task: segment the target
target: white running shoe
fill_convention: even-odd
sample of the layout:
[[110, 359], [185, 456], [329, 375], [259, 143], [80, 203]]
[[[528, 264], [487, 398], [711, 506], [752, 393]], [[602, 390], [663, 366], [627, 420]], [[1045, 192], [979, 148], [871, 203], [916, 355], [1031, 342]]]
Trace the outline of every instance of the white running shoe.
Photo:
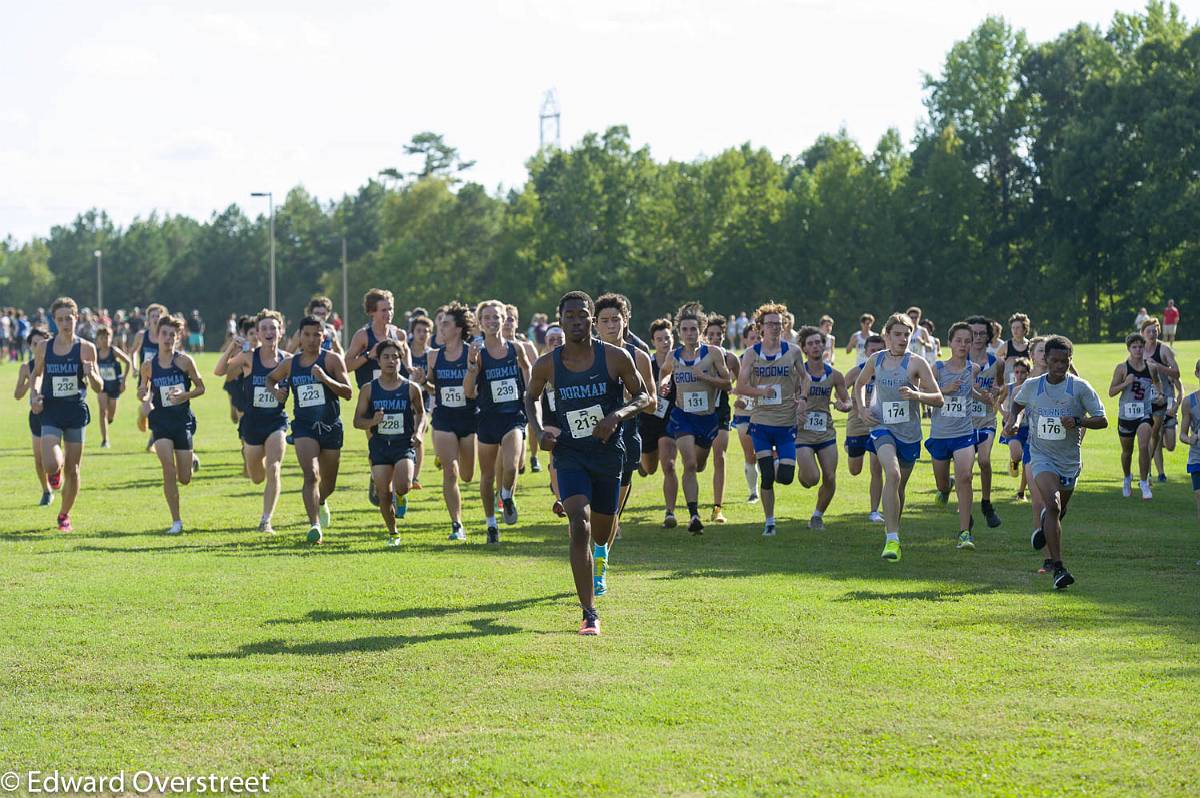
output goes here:
[[765, 524], [762, 536], [767, 537], [771, 537], [776, 535], [776, 524]]
[[1132, 479], [1131, 475], [1125, 477], [1123, 481], [1122, 492], [1123, 497], [1127, 498], [1131, 496], [1131, 491]]
[[872, 511], [868, 516], [868, 522], [873, 523], [881, 524], [885, 522], [883, 515], [878, 511]]
[[1150, 500], [1153, 498], [1149, 481], [1145, 481], [1139, 480], [1139, 485], [1141, 492], [1141, 496], [1143, 500]]
[[175, 521], [172, 525], [167, 531], [166, 534], [171, 535], [177, 535], [182, 534], [183, 530], [183, 525], [181, 521]]

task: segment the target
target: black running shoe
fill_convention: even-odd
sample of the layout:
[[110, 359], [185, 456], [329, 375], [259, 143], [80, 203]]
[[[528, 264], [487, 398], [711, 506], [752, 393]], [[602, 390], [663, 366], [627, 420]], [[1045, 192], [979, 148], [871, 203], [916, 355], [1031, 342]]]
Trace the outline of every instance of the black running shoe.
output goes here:
[[537, 457], [532, 457], [530, 463], [530, 470], [534, 473], [538, 473], [541, 471], [541, 467], [539, 461]]
[[1040, 513], [1039, 522], [1040, 526], [1034, 530], [1031, 536], [1031, 544], [1035, 551], [1039, 551], [1046, 547], [1046, 542], [1045, 534], [1043, 529], [1046, 512], [1044, 508]]
[[507, 525], [513, 525], [517, 523], [518, 519], [518, 512], [513, 497], [502, 499], [502, 520]]
[[1048, 558], [1043, 561], [1042, 566], [1038, 569], [1037, 574], [1044, 574], [1049, 573], [1053, 571], [1053, 561]]
[[982, 502], [981, 505], [987, 524], [991, 528], [995, 528], [1000, 526], [1002, 522], [1000, 518], [996, 513], [994, 508], [991, 502]]
[[703, 534], [704, 525], [698, 515], [693, 515], [688, 527], [688, 531], [695, 535], [699, 535]]
[[1059, 566], [1054, 569], [1054, 590], [1063, 590], [1075, 582], [1074, 578], [1061, 563]]
[[487, 544], [498, 545], [500, 541], [500, 534], [497, 527], [488, 527], [486, 534]]

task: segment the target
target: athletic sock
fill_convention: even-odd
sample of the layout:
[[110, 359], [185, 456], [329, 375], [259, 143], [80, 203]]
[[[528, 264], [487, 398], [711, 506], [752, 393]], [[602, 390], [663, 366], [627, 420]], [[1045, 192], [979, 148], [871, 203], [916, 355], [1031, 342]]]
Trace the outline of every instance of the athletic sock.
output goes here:
[[776, 521], [774, 516], [766, 516], [765, 521], [766, 525], [771, 525], [771, 526], [775, 525]]
[[594, 542], [593, 547], [593, 558], [608, 558], [608, 544], [602, 545]]
[[899, 541], [899, 536], [898, 532], [886, 532], [885, 537], [886, 541]]
[[494, 528], [497, 526], [494, 514], [486, 516], [486, 523], [488, 528]]
[[744, 474], [750, 493], [756, 493], [756, 489], [758, 478], [758, 474], [756, 464], [752, 463], [746, 463], [744, 466]]
[[812, 514], [812, 517], [820, 518], [823, 515], [822, 511], [818, 510], [814, 510]]
[[690, 515], [694, 516], [698, 516], [698, 502], [694, 501], [689, 501], [686, 503]]
[[501, 500], [506, 500], [511, 499], [513, 495], [512, 491], [508, 489], [502, 488], [500, 494]]

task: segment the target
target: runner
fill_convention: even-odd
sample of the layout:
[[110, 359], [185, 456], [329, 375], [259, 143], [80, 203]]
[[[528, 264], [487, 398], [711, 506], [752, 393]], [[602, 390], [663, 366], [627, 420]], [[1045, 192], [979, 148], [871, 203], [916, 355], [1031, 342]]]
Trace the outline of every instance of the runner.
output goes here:
[[1157, 363], [1163, 367], [1160, 375], [1163, 385], [1170, 388], [1164, 396], [1159, 396], [1156, 388], [1153, 405], [1154, 425], [1152, 436], [1152, 450], [1160, 478], [1160, 482], [1166, 482], [1162, 451], [1169, 441], [1170, 445], [1169, 450], [1173, 450], [1175, 433], [1177, 425], [1176, 412], [1177, 402], [1173, 401], [1176, 396], [1182, 397], [1183, 391], [1178, 363], [1172, 347], [1160, 341], [1160, 327], [1157, 319], [1151, 316], [1143, 324], [1141, 332], [1146, 341], [1145, 356], [1148, 361]]
[[[580, 635], [598, 635], [599, 623], [594, 601], [595, 582], [603, 577], [619, 504], [620, 480], [624, 457], [620, 424], [650, 405], [652, 400], [645, 391], [632, 359], [625, 350], [592, 338], [594, 304], [588, 294], [574, 290], [561, 297], [557, 313], [567, 338], [563, 346], [536, 360], [525, 399], [527, 416], [536, 419], [535, 400], [550, 382], [555, 393], [554, 426], [534, 425], [543, 450], [551, 452], [557, 470], [562, 500], [569, 519], [571, 568], [583, 615]], [[622, 389], [633, 397], [624, 403]]]
[[[882, 503], [885, 520], [885, 546], [881, 556], [890, 563], [901, 560], [899, 533], [907, 483], [914, 464], [919, 457], [922, 433], [919, 404], [942, 407], [943, 398], [927, 362], [908, 351], [915, 326], [908, 314], [892, 314], [885, 325], [883, 337], [887, 347], [865, 363], [855, 383], [855, 390], [860, 417], [871, 428], [870, 437], [879, 458], [884, 477]], [[865, 389], [874, 377], [877, 384], [869, 400]]]
[[1002, 373], [1003, 365], [996, 356], [988, 351], [990, 337], [993, 331], [992, 322], [979, 314], [965, 319], [972, 332], [972, 341], [967, 360], [979, 366], [976, 378], [976, 383], [970, 402], [970, 412], [977, 440], [976, 458], [979, 464], [981, 493], [981, 509], [989, 528], [999, 527], [1002, 522], [991, 501], [992, 476], [991, 453], [996, 437], [996, 421], [998, 389], [1003, 384]]
[[466, 379], [463, 384], [467, 401], [478, 404], [477, 430], [480, 471], [480, 493], [485, 514], [487, 543], [495, 545], [501, 542], [495, 516], [497, 505], [494, 486], [499, 475], [502, 519], [507, 526], [517, 524], [518, 513], [513, 494], [521, 461], [521, 440], [527, 423], [524, 396], [531, 367], [524, 348], [504, 338], [502, 333], [506, 311], [505, 304], [497, 300], [488, 300], [477, 305], [476, 316], [484, 336], [482, 345], [472, 344], [468, 351]]
[[[347, 370], [354, 372], [356, 385], [360, 389], [380, 374], [380, 367], [371, 354], [379, 340], [390, 339], [406, 342], [406, 335], [392, 323], [394, 312], [394, 298], [391, 292], [385, 289], [373, 288], [364, 293], [363, 308], [370, 321], [366, 325], [355, 332], [346, 350], [345, 363]], [[407, 346], [402, 347], [401, 377], [409, 374]], [[375, 494], [375, 481], [372, 477], [369, 481], [368, 499], [374, 505], [378, 500]]]
[[274, 534], [272, 519], [280, 491], [281, 465], [286, 443], [288, 419], [279, 399], [282, 388], [270, 389], [266, 379], [278, 366], [291, 356], [278, 348], [283, 329], [283, 317], [278, 311], [264, 309], [257, 315], [256, 328], [259, 345], [252, 350], [236, 352], [230, 347], [218, 361], [214, 373], [222, 377], [230, 370], [245, 374], [245, 412], [239, 423], [239, 434], [244, 443], [243, 452], [247, 474], [254, 484], [264, 484], [263, 509], [258, 526], [259, 533]]
[[1028, 412], [1029, 416], [1031, 459], [1030, 468], [1037, 486], [1035, 497], [1046, 506], [1038, 510], [1041, 525], [1032, 533], [1031, 542], [1035, 550], [1047, 549], [1049, 567], [1053, 570], [1054, 589], [1064, 589], [1076, 581], [1062, 562], [1062, 523], [1081, 468], [1082, 429], [1104, 429], [1109, 425], [1099, 396], [1085, 380], [1068, 374], [1073, 348], [1072, 342], [1061, 336], [1050, 336], [1045, 343], [1047, 374], [1026, 380], [1014, 399], [1010, 416], [1006, 422], [1006, 432], [1010, 437], [1016, 433], [1016, 413]]
[[[145, 326], [136, 334], [131, 354], [137, 353], [140, 373], [140, 364], [151, 361], [157, 356], [159, 351], [157, 325], [160, 319], [168, 314], [167, 308], [159, 303], [153, 303], [145, 309]], [[138, 429], [143, 432], [148, 431], [148, 419], [143, 408], [140, 408], [137, 423]], [[148, 439], [146, 447], [148, 452], [153, 446], [153, 436]], [[139, 385], [139, 393], [142, 386]]]
[[435, 393], [435, 405], [432, 416], [433, 442], [442, 472], [443, 498], [452, 523], [449, 540], [466, 541], [466, 533], [461, 521], [461, 497], [458, 481], [471, 482], [474, 473], [477, 421], [475, 400], [467, 397], [463, 386], [468, 374], [469, 352], [465, 340], [470, 337], [477, 321], [470, 307], [454, 301], [442, 312], [439, 335], [442, 345], [435, 353], [431, 371], [427, 376], [426, 388]]
[[[243, 315], [237, 319], [237, 332], [228, 342], [221, 356], [227, 361], [241, 352], [248, 352], [257, 346], [256, 317]], [[231, 421], [237, 425], [245, 411], [245, 373], [235, 369], [226, 369], [223, 386], [229, 400]]]
[[[905, 312], [913, 326], [913, 334], [909, 337], [908, 351], [924, 359], [925, 352], [933, 345], [928, 339], [928, 334], [921, 322], [923, 311], [919, 306], [911, 306]], [[887, 337], [884, 333], [885, 342]]]
[[719, 347], [700, 343], [701, 330], [706, 326], [707, 317], [699, 302], [691, 302], [680, 307], [675, 316], [675, 326], [679, 331], [681, 343], [660, 370], [660, 381], [673, 380], [677, 390], [675, 404], [671, 411], [667, 432], [676, 442], [683, 464], [682, 488], [690, 517], [688, 529], [695, 536], [703, 533], [703, 523], [699, 515], [698, 496], [698, 474], [705, 469], [713, 441], [717, 436], [719, 420], [716, 410], [716, 395], [718, 390], [731, 390], [732, 378], [727, 368], [723, 350]]
[[1010, 339], [999, 347], [996, 356], [1003, 364], [1003, 385], [1009, 385], [1013, 382], [1012, 375], [1013, 365], [1017, 359], [1030, 357], [1030, 319], [1025, 313], [1014, 313], [1009, 317]]
[[[1187, 466], [1187, 472], [1191, 477], [1192, 488], [1198, 516], [1200, 519], [1200, 389], [1186, 396], [1181, 402], [1182, 422], [1180, 440], [1189, 446]], [[1195, 376], [1200, 379], [1200, 359], [1195, 366]]]
[[132, 370], [132, 359], [124, 351], [112, 344], [112, 329], [107, 325], [100, 325], [96, 331], [97, 364], [104, 389], [97, 394], [102, 438], [101, 448], [109, 448], [108, 427], [114, 421], [120, 396], [125, 392], [128, 373]]
[[[823, 315], [820, 319], [818, 324], [819, 330], [825, 337], [825, 350], [823, 354], [823, 362], [833, 366], [835, 360], [835, 337], [832, 332], [834, 325], [834, 321], [832, 317], [828, 315]], [[798, 343], [803, 347], [802, 335], [798, 335]]]
[[[747, 503], [756, 503], [759, 499], [757, 487], [759, 479], [753, 441], [749, 433], [750, 419], [755, 400], [751, 397], [735, 393], [732, 422], [732, 426], [737, 432], [737, 437], [743, 453], [743, 474], [748, 487]], [[738, 359], [736, 373], [740, 375], [741, 367]]]
[[760, 478], [760, 492], [765, 519], [763, 536], [770, 537], [776, 534], [774, 483], [791, 484], [795, 475], [797, 453], [795, 440], [797, 416], [805, 410], [807, 387], [803, 367], [803, 352], [782, 339], [783, 322], [789, 312], [782, 303], [767, 302], [755, 311], [754, 322], [762, 336], [761, 340], [743, 353], [735, 393], [754, 398], [749, 428], [755, 450]]
[[[329, 297], [319, 295], [311, 298], [305, 310], [305, 318], [311, 317], [317, 320], [321, 328], [321, 338], [320, 349], [324, 351], [332, 351], [340, 355], [344, 354], [339, 335], [331, 322], [333, 314], [333, 303]], [[296, 333], [290, 338], [287, 344], [287, 350], [294, 352], [299, 351], [301, 347], [300, 339], [301, 329], [297, 329]]]
[[[519, 310], [514, 304], [506, 304], [502, 337], [525, 351], [526, 361], [531, 367], [539, 355], [537, 347], [519, 332]], [[525, 474], [525, 453], [527, 448], [536, 443], [531, 444], [532, 431], [528, 426], [523, 429], [519, 439], [520, 452], [518, 474]], [[540, 465], [536, 456], [536, 449], [531, 449], [530, 469], [535, 473], [540, 472]]]
[[1162, 387], [1165, 382], [1162, 368], [1158, 363], [1144, 359], [1146, 340], [1140, 333], [1131, 333], [1126, 339], [1128, 358], [1116, 366], [1109, 390], [1109, 397], [1118, 396], [1118, 433], [1121, 444], [1121, 463], [1123, 474], [1122, 496], [1131, 496], [1131, 462], [1135, 438], [1138, 450], [1139, 486], [1143, 500], [1153, 499], [1149, 480], [1151, 461], [1152, 434], [1155, 422], [1152, 416], [1154, 399], [1163, 396]]
[[57, 328], [55, 336], [36, 349], [32, 378], [33, 391], [32, 412], [41, 416], [42, 461], [50, 489], [61, 490], [61, 504], [57, 522], [58, 531], [72, 532], [70, 513], [78, 496], [86, 426], [91, 419], [86, 400], [87, 384], [98, 393], [103, 387], [96, 364], [96, 350], [92, 343], [78, 339], [75, 334], [79, 306], [69, 297], [60, 297], [51, 305], [50, 314]]
[[861, 367], [867, 356], [865, 349], [866, 342], [870, 337], [878, 335], [872, 330], [876, 318], [870, 313], [864, 313], [860, 318], [860, 329], [851, 335], [847, 343], [845, 350], [848, 355], [853, 350], [856, 354], [856, 361], [855, 365]]
[[[1027, 420], [1023, 415], [1015, 437], [1000, 435], [1000, 444], [1008, 444], [1010, 452], [1009, 473], [1014, 478], [1019, 477], [1020, 481], [1016, 497], [1017, 501], [1025, 501], [1025, 491], [1029, 483], [1025, 467], [1029, 463], [1028, 428]], [[1006, 368], [1011, 364], [1012, 383], [1002, 387], [1001, 412], [1004, 418], [1009, 417], [1012, 399], [1032, 373], [1032, 366], [1029, 359], [1020, 357], [1006, 361]], [[1029, 348], [1032, 353], [1033, 344]]]
[[154, 449], [160, 461], [163, 478], [163, 493], [173, 521], [166, 534], [177, 535], [183, 532], [180, 505], [179, 486], [189, 484], [193, 476], [195, 419], [190, 407], [190, 400], [205, 394], [205, 387], [192, 358], [179, 350], [187, 324], [182, 316], [162, 316], [156, 325], [160, 352], [156, 357], [140, 364], [139, 395], [154, 441]]
[[[712, 446], [713, 470], [713, 506], [710, 518], [711, 522], [725, 524], [727, 520], [722, 511], [725, 488], [725, 457], [733, 424], [729, 390], [720, 390], [717, 395], [718, 432]], [[705, 332], [706, 341], [711, 346], [721, 346], [725, 340], [726, 320], [723, 316], [715, 314], [709, 318]], [[748, 437], [745, 446], [749, 451], [745, 455], [752, 473], [748, 480], [751, 493], [755, 492], [755, 479], [756, 475], [752, 444]], [[732, 376], [740, 371], [740, 361], [731, 351], [724, 350], [725, 366]], [[747, 397], [738, 397], [737, 401], [744, 412], [747, 408]], [[745, 412], [746, 420], [744, 426], [748, 427], [748, 412]]]
[[[554, 393], [552, 384], [548, 383], [539, 400], [539, 422], [544, 426], [553, 418], [554, 408]], [[552, 510], [558, 517], [566, 517], [566, 513], [561, 501], [558, 487], [557, 474], [552, 457], [547, 463], [550, 491], [554, 499]], [[550, 352], [563, 345], [565, 341], [565, 337], [561, 327], [555, 324], [546, 328], [544, 335], [545, 347]]]
[[951, 325], [948, 332], [951, 355], [949, 359], [934, 363], [933, 373], [943, 397], [943, 404], [933, 409], [929, 436], [924, 445], [932, 458], [939, 503], [946, 504], [952, 487], [950, 473], [953, 464], [953, 488], [957, 493], [959, 521], [958, 549], [974, 549], [972, 506], [972, 482], [976, 437], [969, 408], [972, 398], [978, 398], [976, 383], [980, 365], [968, 361], [967, 357], [973, 338], [971, 327], [963, 321]]
[[[40, 327], [33, 327], [24, 340], [30, 352], [30, 359], [21, 365], [13, 398], [19, 401], [29, 394], [31, 408], [36, 392], [32, 390], [32, 378], [35, 368], [36, 359], [34, 353], [50, 339], [46, 330]], [[53, 496], [43, 463], [41, 420], [40, 414], [35, 414], [31, 409], [28, 414], [28, 418], [35, 470], [42, 492], [39, 506], [47, 506], [51, 504]]]
[[798, 336], [806, 359], [804, 365], [807, 385], [805, 414], [798, 419], [797, 442], [797, 458], [798, 478], [802, 487], [809, 489], [819, 484], [816, 505], [808, 524], [809, 529], [824, 530], [823, 514], [828, 508], [836, 492], [836, 478], [838, 455], [831, 406], [844, 414], [852, 408], [843, 374], [831, 366], [825, 359], [828, 349], [828, 339], [822, 330], [807, 326], [800, 329]]
[[[623, 348], [629, 354], [642, 381], [644, 391], [649, 395], [655, 383], [649, 355], [641, 348], [628, 340], [628, 323], [631, 316], [631, 308], [628, 298], [621, 294], [608, 293], [600, 296], [595, 302], [595, 327], [600, 339], [608, 344]], [[632, 475], [640, 468], [643, 446], [640, 431], [641, 419], [653, 410], [653, 406], [648, 406], [645, 410], [622, 423], [621, 432], [623, 439], [624, 458], [621, 481], [621, 493], [614, 538], [621, 539], [621, 518], [632, 487]], [[605, 576], [601, 572], [596, 581], [596, 595], [603, 595], [606, 590]], [[611, 542], [608, 557], [605, 561], [605, 567], [611, 555]]]
[[350, 401], [353, 395], [344, 361], [332, 348], [325, 349], [325, 325], [319, 317], [310, 315], [301, 320], [297, 338], [301, 350], [293, 356], [283, 360], [267, 375], [266, 386], [283, 405], [287, 400], [291, 389], [293, 420], [291, 424], [292, 443], [303, 474], [302, 496], [310, 527], [307, 537], [308, 543], [323, 543], [323, 531], [330, 527], [331, 511], [327, 499], [335, 489], [340, 465], [340, 454], [344, 439], [339, 399]]
[[[864, 456], [869, 453], [869, 496], [870, 508], [868, 522], [884, 524], [884, 517], [879, 511], [881, 500], [883, 479], [881, 466], [870, 438], [870, 428], [863, 420], [857, 404], [857, 391], [850, 390], [852, 409], [846, 419], [845, 442], [848, 470], [853, 477], [862, 472]], [[864, 361], [885, 348], [883, 338], [873, 332], [864, 343]], [[845, 375], [846, 386], [853, 387], [862, 369], [861, 362]], [[875, 384], [873, 378], [866, 386], [868, 406], [874, 391]]]
[[662, 378], [662, 369], [671, 358], [674, 345], [672, 320], [664, 318], [654, 320], [649, 329], [655, 352], [650, 356], [653, 384], [658, 387], [655, 397], [656, 403], [652, 413], [646, 415], [641, 421], [640, 433], [643, 447], [640, 472], [644, 476], [653, 475], [661, 465], [663, 477], [663, 490], [665, 513], [662, 527], [669, 529], [678, 526], [674, 511], [678, 493], [678, 480], [675, 463], [677, 452], [675, 441], [667, 432], [667, 418], [675, 402], [676, 387], [672, 380]]
[[[424, 386], [427, 382], [429, 370], [429, 355], [434, 352], [431, 345], [432, 333], [432, 321], [427, 315], [415, 316], [410, 326], [411, 335], [410, 354], [413, 366], [412, 378], [419, 386]], [[424, 437], [428, 428], [434, 401], [433, 393], [422, 387], [424, 413], [419, 414], [420, 427], [414, 430], [412, 438], [416, 455], [411, 484], [411, 489], [422, 490], [420, 475], [425, 455]]]
[[415, 430], [423, 428], [424, 404], [422, 387], [400, 375], [403, 353], [401, 345], [394, 340], [385, 338], [375, 345], [370, 357], [380, 365], [380, 375], [369, 382], [360, 390], [353, 425], [369, 433], [369, 459], [380, 511], [388, 534], [388, 546], [400, 546], [396, 507], [406, 507], [406, 502], [396, 498], [405, 497], [411, 486], [416, 452], [412, 442]]

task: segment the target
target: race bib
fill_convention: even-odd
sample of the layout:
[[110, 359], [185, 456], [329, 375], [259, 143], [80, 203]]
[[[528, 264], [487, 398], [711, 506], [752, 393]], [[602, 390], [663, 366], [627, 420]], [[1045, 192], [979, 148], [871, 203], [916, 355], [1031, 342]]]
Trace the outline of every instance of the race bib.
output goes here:
[[707, 391], [687, 391], [683, 393], [683, 406], [685, 411], [694, 414], [705, 414], [709, 412], [709, 396]]
[[989, 414], [987, 408], [983, 402], [976, 400], [972, 400], [969, 404], [970, 413], [974, 417], [985, 417]]
[[1066, 434], [1065, 428], [1062, 423], [1061, 419], [1057, 417], [1041, 416], [1039, 419], [1037, 429], [1038, 437], [1042, 440], [1053, 441], [1065, 440]]
[[457, 386], [445, 386], [440, 389], [440, 405], [447, 408], [462, 408], [466, 406], [466, 401], [463, 386], [459, 385]]
[[657, 399], [657, 403], [654, 415], [659, 418], [665, 418], [671, 406], [669, 401], [667, 398], [659, 396]]
[[909, 401], [891, 401], [882, 403], [883, 418], [884, 424], [899, 424], [910, 420], [909, 407]]
[[402, 413], [396, 413], [394, 414], [385, 414], [377, 427], [378, 434], [390, 436], [400, 435], [404, 433], [404, 417]]
[[492, 399], [493, 403], [497, 404], [516, 401], [518, 397], [518, 388], [516, 378], [508, 378], [490, 382]]
[[804, 431], [823, 433], [827, 431], [828, 427], [828, 417], [825, 413], [817, 411], [811, 411], [806, 414], [804, 426]]
[[1143, 418], [1145, 416], [1144, 405], [1142, 402], [1126, 402], [1121, 404], [1120, 409], [1120, 418], [1127, 420], [1134, 420]]
[[961, 395], [957, 396], [946, 396], [941, 412], [942, 416], [950, 418], [965, 418], [967, 413], [965, 398]]
[[74, 395], [79, 393], [79, 387], [77, 377], [73, 375], [67, 375], [65, 376], [54, 376], [51, 383], [52, 395], [56, 397], [62, 397]]
[[326, 400], [325, 395], [325, 386], [319, 382], [315, 382], [297, 386], [297, 406], [301, 408], [315, 407], [324, 405]]
[[116, 381], [118, 377], [117, 376], [116, 367], [112, 365], [99, 365], [99, 372], [102, 380], [106, 382]]
[[253, 406], [262, 409], [275, 409], [279, 407], [279, 402], [277, 396], [265, 386], [257, 386], [254, 388], [253, 401]]
[[757, 397], [758, 403], [763, 406], [777, 406], [782, 404], [782, 386], [777, 383], [767, 386], [773, 392], [767, 396]]
[[175, 405], [174, 394], [182, 389], [182, 386], [175, 384], [173, 385], [159, 386], [160, 403], [164, 407], [169, 407]]
[[567, 411], [565, 415], [572, 438], [579, 439], [589, 437], [593, 430], [604, 417], [603, 413], [599, 405], [593, 405], [583, 409]]

